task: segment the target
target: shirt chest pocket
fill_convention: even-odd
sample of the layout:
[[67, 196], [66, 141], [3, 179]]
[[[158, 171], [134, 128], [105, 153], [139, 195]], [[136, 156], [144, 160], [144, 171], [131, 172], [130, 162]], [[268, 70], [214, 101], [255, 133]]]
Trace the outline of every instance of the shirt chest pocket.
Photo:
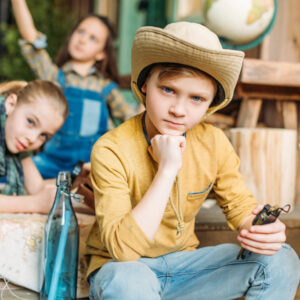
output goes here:
[[198, 192], [191, 192], [187, 194], [187, 198], [185, 207], [184, 212], [184, 222], [188, 222], [194, 218], [198, 212], [204, 201], [207, 197], [212, 187], [213, 183], [211, 182], [207, 187], [202, 190]]

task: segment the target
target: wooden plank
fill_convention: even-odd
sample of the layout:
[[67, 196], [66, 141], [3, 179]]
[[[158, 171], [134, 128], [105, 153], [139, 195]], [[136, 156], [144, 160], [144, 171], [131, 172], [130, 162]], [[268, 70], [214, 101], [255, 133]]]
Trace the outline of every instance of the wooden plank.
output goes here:
[[278, 11], [275, 24], [272, 30], [268, 36], [269, 40], [268, 50], [266, 49], [262, 49], [269, 52], [268, 56], [267, 58], [261, 57], [264, 59], [279, 61], [292, 62], [300, 62], [300, 0], [278, 0]]
[[[300, 0], [278, 0], [278, 12], [274, 26], [270, 34], [266, 37], [261, 45], [261, 58], [267, 60], [276, 61], [293, 62], [299, 65], [300, 59]], [[298, 143], [298, 163], [296, 185], [297, 189], [296, 196], [296, 204], [300, 206], [300, 146]], [[295, 91], [295, 93], [290, 93], [291, 96], [284, 97], [285, 93], [281, 92], [280, 95], [274, 89], [273, 97], [277, 100], [296, 100], [300, 94], [299, 92]], [[263, 97], [261, 93], [248, 93], [248, 97]], [[298, 112], [298, 141], [300, 141], [300, 125], [299, 127], [300, 119], [300, 112]], [[268, 94], [267, 98], [272, 100], [272, 95]], [[257, 91], [254, 84], [252, 91]]]
[[276, 128], [232, 128], [230, 131], [230, 138], [235, 150], [240, 158], [240, 171], [244, 178], [246, 186], [248, 187], [260, 204], [281, 205], [289, 204], [293, 206], [295, 202], [296, 159], [296, 152], [297, 134], [296, 130]]
[[236, 90], [239, 98], [242, 98], [246, 97], [251, 98], [258, 98], [269, 99], [273, 100], [275, 98], [278, 100], [289, 100], [300, 101], [300, 86], [296, 87], [273, 86], [269, 85], [251, 84], [245, 84], [241, 82], [239, 82]]
[[[296, 204], [299, 205], [300, 205], [300, 171], [300, 104], [298, 104], [298, 132], [297, 157], [297, 166], [298, 164], [297, 170], [298, 170], [296, 182]], [[299, 295], [300, 297], [300, 292]]]
[[288, 101], [286, 101], [282, 103], [282, 108], [283, 118], [284, 128], [289, 129], [293, 129], [297, 130], [298, 128], [298, 123], [297, 108], [297, 104], [294, 102]]
[[283, 126], [282, 106], [283, 102], [275, 100], [273, 101], [269, 100], [271, 101], [264, 101], [262, 107], [262, 121], [265, 126], [265, 127], [282, 128]]
[[252, 128], [256, 127], [261, 107], [262, 101], [262, 99], [246, 99], [248, 98], [244, 99], [243, 98], [240, 108], [237, 121], [237, 127], [252, 127]]
[[209, 116], [205, 119], [205, 122], [212, 124], [223, 124], [229, 127], [233, 127], [235, 124], [235, 118], [219, 113], [215, 113]]
[[244, 84], [251, 84], [266, 85], [277, 86], [296, 87], [300, 87], [300, 63], [293, 63], [272, 61], [267, 61], [256, 59], [246, 58], [244, 61], [241, 77], [241, 82]]

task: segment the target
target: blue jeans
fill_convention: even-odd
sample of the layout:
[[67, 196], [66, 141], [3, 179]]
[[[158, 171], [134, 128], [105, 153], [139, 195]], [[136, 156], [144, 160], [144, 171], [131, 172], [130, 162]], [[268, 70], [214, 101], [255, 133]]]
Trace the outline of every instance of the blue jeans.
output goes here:
[[135, 300], [177, 299], [182, 300], [219, 300], [235, 299], [246, 295], [247, 300], [252, 299], [275, 300], [293, 300], [298, 286], [300, 275], [300, 261], [294, 250], [287, 243], [273, 256], [260, 255], [252, 253], [243, 260], [236, 258], [240, 248], [233, 244], [223, 244], [218, 246], [201, 248], [194, 251], [177, 252], [154, 258], [142, 258], [138, 261], [120, 262], [109, 261], [100, 269], [92, 274], [89, 279], [90, 285], [90, 299]]

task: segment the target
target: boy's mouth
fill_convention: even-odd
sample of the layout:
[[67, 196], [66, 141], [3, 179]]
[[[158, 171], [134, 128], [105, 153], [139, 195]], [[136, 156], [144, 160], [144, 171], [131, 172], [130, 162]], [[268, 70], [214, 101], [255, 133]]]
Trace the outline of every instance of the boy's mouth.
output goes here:
[[167, 120], [166, 119], [167, 124], [171, 125], [169, 126], [179, 127], [184, 126], [184, 124], [171, 121]]

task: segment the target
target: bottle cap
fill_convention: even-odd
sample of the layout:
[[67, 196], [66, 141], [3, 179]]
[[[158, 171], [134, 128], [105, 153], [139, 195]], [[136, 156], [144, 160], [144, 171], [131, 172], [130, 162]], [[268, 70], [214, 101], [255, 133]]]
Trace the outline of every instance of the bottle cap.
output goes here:
[[80, 194], [73, 193], [69, 194], [71, 195], [71, 198], [74, 202], [79, 203], [84, 203], [84, 196]]
[[56, 183], [57, 186], [62, 185], [66, 185], [70, 187], [71, 185], [71, 176], [70, 172], [66, 171], [60, 171], [58, 174], [57, 178]]

